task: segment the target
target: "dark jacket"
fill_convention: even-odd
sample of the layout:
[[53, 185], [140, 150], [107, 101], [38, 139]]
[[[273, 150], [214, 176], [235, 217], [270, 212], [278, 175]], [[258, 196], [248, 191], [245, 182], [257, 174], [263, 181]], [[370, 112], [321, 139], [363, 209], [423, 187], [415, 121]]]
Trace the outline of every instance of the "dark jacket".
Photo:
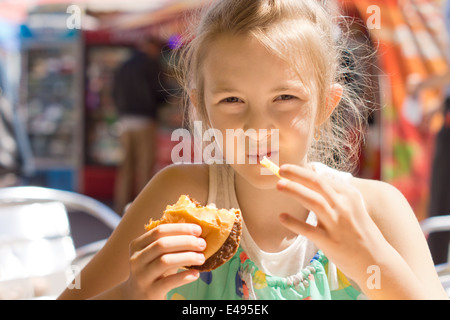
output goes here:
[[119, 67], [114, 76], [113, 96], [119, 115], [134, 115], [147, 117], [156, 119], [158, 105], [164, 101], [164, 91], [161, 85], [161, 69], [158, 61], [141, 52], [135, 52], [132, 57]]

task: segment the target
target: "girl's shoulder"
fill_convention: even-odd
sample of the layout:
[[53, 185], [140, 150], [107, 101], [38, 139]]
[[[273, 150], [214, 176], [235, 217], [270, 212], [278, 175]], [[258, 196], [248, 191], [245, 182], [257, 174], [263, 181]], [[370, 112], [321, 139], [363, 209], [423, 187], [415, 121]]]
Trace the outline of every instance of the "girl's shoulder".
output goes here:
[[420, 229], [417, 218], [411, 206], [401, 191], [394, 186], [386, 182], [374, 180], [351, 177], [351, 184], [359, 190], [361, 194], [367, 211], [380, 230], [387, 239], [392, 244], [398, 241], [402, 241], [401, 238], [404, 230], [405, 233], [415, 232], [416, 235], [420, 234]]
[[166, 167], [159, 171], [152, 179], [147, 186], [154, 192], [157, 191], [173, 198], [173, 202], [175, 202], [181, 194], [187, 194], [202, 204], [206, 202], [208, 197], [209, 175], [209, 166], [206, 164], [174, 164]]
[[390, 184], [379, 180], [375, 180], [356, 177], [352, 176], [350, 180], [350, 183], [359, 190], [364, 200], [367, 209], [371, 215], [378, 213], [384, 210], [377, 210], [380, 208], [387, 208], [391, 206], [396, 206], [400, 203], [405, 204], [406, 200], [401, 192], [397, 188]]
[[379, 214], [385, 211], [385, 209], [392, 207], [405, 206], [410, 208], [409, 204], [399, 189], [389, 183], [377, 180], [367, 179], [355, 177], [351, 177], [350, 182], [352, 185], [358, 189], [362, 196], [367, 209], [371, 215]]
[[175, 203], [182, 194], [188, 195], [197, 201], [202, 204], [206, 204], [208, 196], [209, 178], [209, 172], [207, 164], [174, 164], [166, 167], [160, 170], [148, 183], [129, 207], [124, 217], [136, 224], [147, 223], [150, 218], [156, 220], [160, 218], [167, 206]]

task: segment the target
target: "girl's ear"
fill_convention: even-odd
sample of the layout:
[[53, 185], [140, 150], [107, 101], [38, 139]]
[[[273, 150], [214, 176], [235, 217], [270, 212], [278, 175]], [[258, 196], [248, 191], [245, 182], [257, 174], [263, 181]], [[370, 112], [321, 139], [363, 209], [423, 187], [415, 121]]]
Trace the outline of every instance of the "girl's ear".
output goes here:
[[331, 115], [332, 113], [339, 103], [342, 97], [343, 93], [343, 87], [339, 84], [336, 83], [331, 86], [329, 93], [325, 101], [325, 106], [326, 110], [322, 113], [321, 117], [318, 117], [317, 121], [317, 125], [319, 126], [323, 124]]

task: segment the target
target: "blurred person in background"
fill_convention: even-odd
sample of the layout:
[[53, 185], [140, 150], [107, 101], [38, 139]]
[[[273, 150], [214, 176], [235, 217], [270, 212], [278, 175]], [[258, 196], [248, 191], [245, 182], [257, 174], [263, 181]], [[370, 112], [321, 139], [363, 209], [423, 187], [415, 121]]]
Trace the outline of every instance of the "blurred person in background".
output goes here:
[[0, 188], [14, 186], [24, 183], [25, 180], [33, 175], [35, 171], [33, 157], [31, 149], [26, 131], [21, 124], [16, 111], [10, 94], [11, 90], [8, 83], [3, 63], [3, 57], [0, 51]]
[[4, 92], [3, 86], [1, 82], [1, 76], [0, 79], [0, 154], [0, 187], [6, 187], [15, 185], [18, 181], [17, 177], [19, 169], [19, 154], [13, 127], [13, 113], [12, 106], [3, 94]]
[[118, 170], [115, 189], [115, 211], [122, 215], [127, 204], [131, 202], [134, 198], [152, 177], [156, 160], [157, 116], [157, 108], [164, 100], [163, 89], [161, 85], [161, 70], [160, 61], [161, 47], [158, 41], [152, 38], [145, 38], [139, 44], [132, 56], [120, 66], [116, 72], [114, 80], [113, 96], [118, 113], [121, 127], [121, 141], [123, 152], [123, 158]]
[[[435, 151], [432, 168], [430, 192], [430, 200], [428, 213], [429, 217], [445, 215], [450, 215], [450, 122], [450, 48], [448, 48], [447, 59], [449, 66], [448, 72], [425, 79], [421, 81], [412, 76], [409, 80], [409, 92], [416, 97], [421, 90], [429, 88], [445, 88], [445, 94], [443, 103], [433, 110], [427, 110], [427, 113], [423, 115], [423, 121], [426, 125], [435, 114], [441, 112], [443, 113], [444, 122], [439, 132], [437, 133], [435, 143]], [[428, 240], [433, 259], [435, 264], [440, 264], [448, 261], [450, 240], [450, 232], [438, 232], [430, 235]], [[447, 0], [444, 6], [444, 15], [447, 32], [450, 39], [450, 0]]]

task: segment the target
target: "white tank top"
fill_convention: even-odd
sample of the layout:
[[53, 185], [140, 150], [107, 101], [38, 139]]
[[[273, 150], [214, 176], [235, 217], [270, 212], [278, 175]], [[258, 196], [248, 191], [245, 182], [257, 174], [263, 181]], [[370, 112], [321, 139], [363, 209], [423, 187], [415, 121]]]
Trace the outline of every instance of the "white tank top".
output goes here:
[[[243, 220], [243, 230], [241, 240], [241, 247], [246, 253], [250, 260], [252, 260], [260, 270], [269, 275], [285, 277], [297, 274], [308, 265], [318, 250], [314, 243], [300, 234], [291, 245], [282, 251], [273, 253], [264, 251], [259, 248], [251, 236]], [[219, 208], [224, 208], [229, 209], [234, 208], [238, 209], [239, 207], [235, 191], [234, 176], [234, 171], [229, 165], [221, 165], [213, 164], [209, 166], [209, 187], [208, 204], [214, 203]], [[349, 179], [352, 174], [338, 171], [320, 163], [312, 163], [313, 168], [317, 173], [326, 175], [341, 180]], [[307, 218], [306, 222], [312, 225], [316, 225], [317, 221], [314, 213], [310, 212]]]

